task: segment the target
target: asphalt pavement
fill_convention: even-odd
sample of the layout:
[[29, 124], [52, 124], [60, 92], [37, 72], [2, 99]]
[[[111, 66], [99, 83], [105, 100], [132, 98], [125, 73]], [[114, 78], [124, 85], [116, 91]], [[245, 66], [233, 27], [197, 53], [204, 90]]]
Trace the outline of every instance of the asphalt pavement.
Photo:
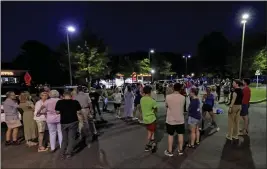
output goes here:
[[[146, 130], [144, 126], [140, 124], [132, 122], [126, 122], [120, 119], [115, 118], [115, 115], [111, 113], [103, 113], [103, 116], [107, 123], [97, 124], [101, 134], [98, 141], [91, 144], [90, 146], [75, 150], [78, 152], [70, 159], [66, 160], [61, 160], [58, 151], [54, 153], [47, 152], [37, 153], [37, 147], [28, 147], [24, 144], [17, 146], [12, 146], [6, 147], [4, 144], [3, 129], [2, 132], [2, 144], [1, 148], [2, 152], [2, 168], [174, 168], [231, 168], [235, 169], [248, 168], [266, 168], [266, 107], [262, 106], [252, 105], [250, 109], [250, 137], [240, 137], [240, 141], [236, 145], [226, 144], [225, 136], [227, 129], [227, 107], [224, 105], [218, 105], [225, 110], [224, 114], [217, 115], [217, 120], [221, 130], [213, 135], [203, 138], [200, 145], [196, 149], [192, 150], [186, 149], [183, 156], [166, 157], [163, 152], [167, 147], [167, 135], [165, 131], [165, 108], [162, 96], [159, 96], [159, 114], [158, 131], [156, 137], [158, 141], [158, 151], [152, 155], [150, 152], [144, 152], [144, 147], [146, 140]], [[110, 104], [109, 109], [114, 108]], [[187, 141], [187, 134], [185, 139]]]

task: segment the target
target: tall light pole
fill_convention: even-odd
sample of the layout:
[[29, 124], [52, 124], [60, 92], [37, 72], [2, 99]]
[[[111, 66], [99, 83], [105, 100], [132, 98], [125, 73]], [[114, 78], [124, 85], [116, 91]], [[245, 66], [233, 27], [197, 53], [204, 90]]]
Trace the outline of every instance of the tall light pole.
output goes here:
[[148, 55], [149, 59], [150, 65], [151, 67], [151, 54], [154, 54], [156, 52], [152, 49], [150, 50], [149, 51]]
[[183, 58], [185, 59], [186, 63], [186, 70], [185, 74], [187, 75], [187, 67], [188, 59], [191, 58], [191, 55], [187, 55], [186, 57], [184, 54]]
[[151, 84], [153, 81], [153, 75], [155, 72], [155, 70], [153, 69], [151, 69]]
[[69, 72], [70, 84], [72, 87], [72, 76], [71, 61], [71, 54], [70, 50], [69, 37], [69, 33], [75, 32], [75, 28], [72, 26], [68, 26], [67, 29], [67, 41], [68, 55], [69, 68]]
[[239, 79], [241, 79], [242, 73], [243, 56], [244, 48], [245, 31], [245, 28], [248, 17], [249, 19], [249, 14], [246, 13], [242, 15], [242, 19], [241, 22], [243, 25], [242, 37], [241, 52], [240, 62], [239, 75]]

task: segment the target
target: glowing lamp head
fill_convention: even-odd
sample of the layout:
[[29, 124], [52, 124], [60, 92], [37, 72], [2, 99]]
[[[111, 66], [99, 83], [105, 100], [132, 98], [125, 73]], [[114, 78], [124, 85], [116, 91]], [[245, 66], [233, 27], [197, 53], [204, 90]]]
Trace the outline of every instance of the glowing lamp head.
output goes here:
[[242, 19], [245, 20], [247, 20], [249, 18], [249, 14], [246, 13], [242, 15]]
[[150, 53], [154, 54], [152, 53], [156, 52], [152, 49], [150, 51]]
[[185, 56], [183, 56], [181, 57], [185, 58]]
[[191, 58], [191, 55], [188, 55], [188, 58]]
[[68, 26], [67, 29], [68, 32], [75, 32], [75, 28], [72, 26]]
[[154, 68], [153, 70], [152, 68], [151, 73], [154, 74], [155, 72]]

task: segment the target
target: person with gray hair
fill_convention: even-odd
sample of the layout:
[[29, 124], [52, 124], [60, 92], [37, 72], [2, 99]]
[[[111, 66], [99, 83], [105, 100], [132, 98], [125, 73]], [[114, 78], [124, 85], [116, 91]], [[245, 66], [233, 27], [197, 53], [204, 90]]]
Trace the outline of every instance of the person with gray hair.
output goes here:
[[[5, 145], [9, 145], [13, 144], [18, 145], [19, 143], [18, 139], [17, 141], [18, 131], [19, 127], [22, 125], [19, 118], [19, 110], [18, 112], [19, 105], [15, 102], [16, 96], [14, 92], [10, 91], [9, 93], [8, 91], [6, 95], [7, 99], [3, 102], [3, 106], [5, 114], [5, 121], [7, 125], [8, 128], [6, 132], [6, 140]], [[12, 133], [12, 138], [13, 140], [11, 142], [11, 135]]]
[[46, 120], [48, 128], [50, 139], [51, 152], [54, 152], [56, 148], [56, 139], [58, 135], [58, 141], [61, 148], [62, 138], [62, 136], [60, 120], [60, 114], [57, 114], [55, 108], [57, 103], [59, 99], [59, 92], [56, 90], [52, 90], [49, 92], [50, 100], [49, 98], [46, 102], [47, 116]]

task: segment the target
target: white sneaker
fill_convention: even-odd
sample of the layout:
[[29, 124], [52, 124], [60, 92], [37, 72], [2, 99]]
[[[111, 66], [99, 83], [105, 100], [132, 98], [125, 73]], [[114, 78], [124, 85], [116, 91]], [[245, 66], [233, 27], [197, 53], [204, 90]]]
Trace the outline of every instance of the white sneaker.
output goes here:
[[138, 120], [140, 124], [143, 124], [143, 121], [142, 120]]

